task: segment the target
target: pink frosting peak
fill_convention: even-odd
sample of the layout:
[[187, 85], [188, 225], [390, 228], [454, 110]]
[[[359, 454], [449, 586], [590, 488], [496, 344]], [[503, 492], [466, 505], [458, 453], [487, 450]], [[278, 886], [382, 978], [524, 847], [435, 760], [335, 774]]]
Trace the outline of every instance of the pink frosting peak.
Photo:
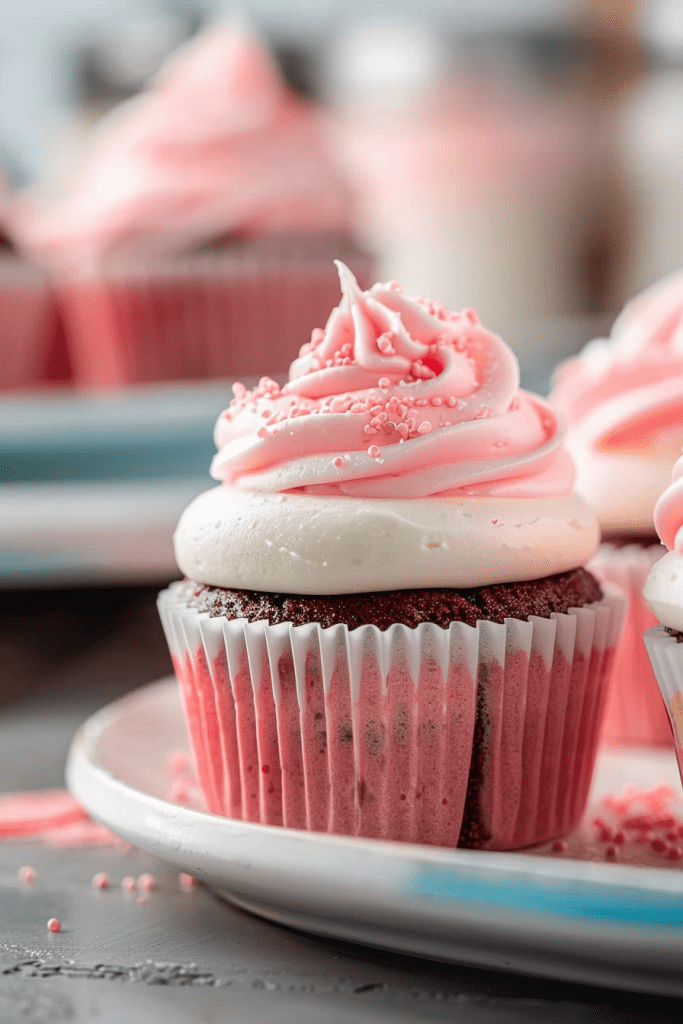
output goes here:
[[377, 284], [364, 293], [347, 267], [338, 263], [343, 298], [323, 329], [317, 329], [290, 368], [289, 381], [283, 388], [265, 377], [251, 393], [240, 384], [234, 386], [235, 398], [216, 424], [215, 439], [219, 450], [212, 465], [212, 476], [232, 486], [252, 491], [292, 491], [374, 498], [412, 498], [438, 495], [545, 496], [570, 493], [573, 482], [573, 465], [561, 446], [563, 431], [552, 408], [536, 396], [520, 391], [517, 360], [502, 340], [484, 327], [472, 309], [453, 314], [432, 300], [406, 298], [397, 284]]
[[659, 499], [654, 509], [654, 521], [657, 532], [663, 544], [670, 550], [675, 550], [679, 555], [683, 555], [683, 456], [676, 463], [672, 472], [672, 482]]
[[683, 439], [683, 272], [678, 272], [653, 286], [629, 302], [615, 322], [609, 339], [599, 339], [588, 344], [577, 358], [568, 360], [558, 368], [552, 400], [566, 415], [570, 431], [577, 430], [586, 442], [599, 447], [602, 451], [640, 454], [645, 456], [670, 455], [679, 450]]
[[337, 229], [348, 224], [348, 197], [334, 166], [322, 112], [286, 87], [269, 52], [237, 23], [215, 23], [173, 57], [147, 91], [111, 112], [96, 129], [89, 152], [67, 196], [47, 210], [28, 197], [17, 204], [13, 215], [16, 229], [24, 248], [55, 266], [89, 265], [111, 255], [177, 253], [235, 234]]

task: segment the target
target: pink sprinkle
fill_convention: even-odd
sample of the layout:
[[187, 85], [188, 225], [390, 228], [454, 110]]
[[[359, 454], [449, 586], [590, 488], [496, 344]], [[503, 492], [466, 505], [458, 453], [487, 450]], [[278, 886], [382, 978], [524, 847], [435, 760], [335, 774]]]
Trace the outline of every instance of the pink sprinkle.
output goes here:
[[659, 838], [656, 838], [651, 841], [650, 845], [653, 850], [658, 853], [663, 853], [667, 848], [666, 842]]
[[435, 396], [431, 398], [431, 405], [435, 407], [440, 407], [443, 403], [443, 402], [442, 398], [438, 396]]
[[196, 885], [196, 879], [189, 874], [180, 872], [179, 877], [179, 886], [183, 891], [188, 892], [192, 891]]
[[61, 924], [59, 919], [53, 917], [48, 920], [47, 925], [48, 930], [53, 933], [58, 933], [61, 929]]
[[136, 882], [134, 877], [130, 876], [125, 876], [121, 882], [121, 888], [125, 891], [131, 893], [136, 890]]
[[428, 421], [423, 421], [418, 427], [418, 433], [422, 435], [426, 434], [432, 431], [432, 424]]
[[91, 884], [94, 889], [104, 890], [110, 888], [110, 879], [109, 875], [101, 871], [93, 876]]
[[566, 851], [567, 845], [565, 841], [561, 839], [553, 841], [552, 847], [552, 851], [556, 853], [562, 853]]
[[137, 880], [137, 885], [140, 890], [150, 892], [157, 887], [157, 882], [154, 876], [150, 873], [142, 873]]
[[333, 466], [338, 469], [342, 469], [344, 465], [344, 460], [340, 455], [333, 460]]
[[26, 884], [33, 884], [37, 879], [37, 873], [34, 868], [28, 865], [24, 865], [18, 871], [18, 877], [20, 881]]
[[146, 905], [148, 901], [146, 897], [142, 896], [139, 896], [137, 900], [138, 905]]
[[185, 804], [189, 802], [190, 796], [190, 791], [187, 780], [183, 778], [179, 778], [173, 781], [170, 791], [170, 800], [175, 803]]
[[446, 400], [446, 405], [450, 408], [455, 408], [458, 404], [458, 399], [454, 396], [449, 396]]
[[390, 379], [386, 377], [381, 377], [378, 381], [378, 387], [385, 389], [390, 386]]
[[180, 750], [176, 750], [169, 755], [167, 763], [169, 769], [172, 774], [177, 776], [187, 773], [190, 768], [190, 762], [189, 755], [184, 751]]
[[648, 817], [642, 816], [636, 816], [623, 819], [622, 824], [624, 828], [631, 830], [649, 830], [651, 827], [651, 821]]
[[374, 459], [381, 457], [381, 449], [376, 445], [370, 445], [367, 450], [369, 456]]

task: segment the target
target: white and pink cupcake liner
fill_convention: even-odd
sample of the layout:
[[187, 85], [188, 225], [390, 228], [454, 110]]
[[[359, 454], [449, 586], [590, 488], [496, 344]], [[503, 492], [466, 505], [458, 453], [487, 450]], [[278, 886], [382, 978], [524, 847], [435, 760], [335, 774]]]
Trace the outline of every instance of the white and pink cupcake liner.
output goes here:
[[[338, 275], [330, 256], [272, 251], [213, 252], [118, 265], [101, 274], [57, 282], [55, 286], [65, 324], [75, 383], [87, 387], [112, 387], [142, 382], [210, 378], [229, 378], [285, 372], [315, 327], [323, 327], [339, 298]], [[353, 264], [365, 286], [373, 275], [370, 259], [360, 255]]]
[[676, 751], [680, 770], [683, 778], [683, 644], [678, 642], [676, 637], [671, 635], [660, 623], [646, 631], [644, 635], [644, 641], [663, 701], [662, 705], [670, 723], [670, 732]]
[[655, 543], [645, 546], [634, 544], [618, 547], [609, 543], [603, 543], [588, 568], [600, 581], [615, 584], [626, 594], [627, 604], [623, 633], [617, 652], [604, 721], [602, 737], [608, 743], [621, 744], [671, 746], [671, 731], [654, 673], [642, 638], [645, 631], [658, 623], [643, 595], [643, 587], [651, 567], [665, 552], [665, 547]]
[[461, 845], [503, 850], [529, 846], [567, 833], [580, 819], [587, 800], [610, 673], [622, 624], [624, 598], [611, 590], [600, 602], [548, 618], [506, 619], [504, 625], [481, 620], [475, 628], [456, 621], [447, 629], [425, 623], [413, 630], [398, 623], [389, 629], [278, 625], [217, 617], [186, 607], [183, 584], [175, 584], [160, 594], [159, 607], [180, 687], [197, 774], [210, 812], [234, 818], [297, 828], [449, 846]]

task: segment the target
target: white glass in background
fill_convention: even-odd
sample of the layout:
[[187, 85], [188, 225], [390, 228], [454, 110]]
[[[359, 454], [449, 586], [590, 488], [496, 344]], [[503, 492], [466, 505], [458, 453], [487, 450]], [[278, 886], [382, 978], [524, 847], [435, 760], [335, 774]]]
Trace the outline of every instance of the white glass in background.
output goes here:
[[656, 0], [644, 6], [642, 31], [653, 52], [657, 68], [647, 75], [631, 96], [623, 112], [620, 137], [624, 164], [631, 192], [631, 239], [624, 271], [621, 300], [634, 294], [666, 274], [683, 267], [683, 3], [679, 0]]
[[379, 253], [382, 276], [399, 280], [407, 291], [438, 297], [450, 308], [475, 307], [485, 322], [502, 333], [554, 317], [582, 313], [586, 307], [581, 274], [581, 248], [586, 238], [593, 184], [593, 129], [580, 105], [554, 91], [545, 95], [516, 81], [512, 67], [508, 89], [504, 70], [492, 79], [455, 65], [449, 39], [422, 23], [375, 21], [357, 24], [339, 43], [329, 64], [338, 149], [359, 194], [359, 225], [369, 245]]

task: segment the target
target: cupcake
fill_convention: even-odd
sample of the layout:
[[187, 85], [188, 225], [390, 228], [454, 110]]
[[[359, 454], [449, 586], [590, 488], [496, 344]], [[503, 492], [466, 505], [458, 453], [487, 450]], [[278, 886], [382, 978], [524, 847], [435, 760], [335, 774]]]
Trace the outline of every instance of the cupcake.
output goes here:
[[11, 234], [10, 221], [11, 199], [9, 189], [0, 174], [0, 336], [2, 340], [2, 359], [0, 363], [0, 390], [20, 389], [43, 384], [50, 378], [52, 369], [58, 369], [60, 377], [65, 375], [62, 367], [53, 367], [57, 340], [57, 327], [54, 303], [45, 273], [17, 253]]
[[683, 774], [683, 456], [675, 464], [670, 485], [661, 496], [655, 507], [654, 520], [659, 537], [668, 550], [653, 566], [646, 580], [644, 594], [659, 624], [648, 629], [644, 636], [646, 646], [671, 725], [680, 768]]
[[559, 366], [551, 399], [568, 419], [567, 445], [577, 468], [576, 490], [597, 510], [604, 540], [590, 569], [602, 579], [616, 583], [627, 591], [629, 601], [622, 644], [619, 648], [605, 720], [604, 737], [611, 742], [670, 745], [670, 729], [647, 654], [642, 644], [642, 633], [656, 621], [641, 592], [650, 569], [664, 553], [656, 533], [653, 517], [655, 503], [668, 482], [672, 463], [683, 444], [683, 273], [667, 278], [632, 300], [616, 320], [609, 339], [592, 341], [577, 357]]
[[183, 514], [175, 535], [176, 557], [186, 578], [160, 594], [159, 606], [180, 686], [197, 771], [210, 811], [235, 818], [316, 830], [444, 845], [508, 850], [567, 833], [581, 817], [588, 792], [608, 677], [619, 632], [622, 603], [582, 567], [598, 543], [595, 515], [572, 491], [573, 471], [555, 412], [542, 399], [520, 390], [517, 360], [502, 340], [483, 327], [473, 310], [453, 314], [435, 301], [407, 298], [394, 282], [362, 291], [348, 268], [340, 264], [342, 301], [302, 349], [283, 388], [265, 377], [252, 392], [235, 383], [233, 402], [217, 421], [212, 475], [221, 484], [198, 497]]
[[68, 192], [50, 203], [27, 197], [14, 210], [17, 231], [26, 251], [46, 265], [54, 278], [67, 323], [76, 377], [81, 384], [110, 385], [138, 381], [261, 373], [266, 368], [285, 371], [304, 337], [325, 317], [338, 292], [330, 254], [346, 250], [362, 276], [368, 273], [367, 260], [350, 243], [348, 194], [331, 158], [322, 112], [286, 87], [269, 52], [237, 23], [217, 23], [175, 55], [144, 94], [125, 103], [101, 120], [89, 151]]

